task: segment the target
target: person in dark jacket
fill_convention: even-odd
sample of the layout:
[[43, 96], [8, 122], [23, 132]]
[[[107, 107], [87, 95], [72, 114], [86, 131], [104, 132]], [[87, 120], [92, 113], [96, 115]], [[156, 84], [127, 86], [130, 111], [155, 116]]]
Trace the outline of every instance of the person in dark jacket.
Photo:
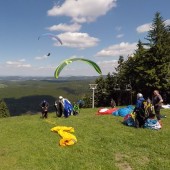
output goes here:
[[42, 118], [47, 118], [48, 117], [48, 113], [49, 103], [45, 100], [43, 100], [40, 105], [42, 114]]
[[137, 94], [137, 99], [134, 111], [136, 116], [135, 117], [135, 124], [136, 128], [143, 127], [145, 122], [146, 116], [145, 118], [145, 114], [144, 103], [142, 103], [146, 100], [142, 97], [144, 96], [140, 93]]

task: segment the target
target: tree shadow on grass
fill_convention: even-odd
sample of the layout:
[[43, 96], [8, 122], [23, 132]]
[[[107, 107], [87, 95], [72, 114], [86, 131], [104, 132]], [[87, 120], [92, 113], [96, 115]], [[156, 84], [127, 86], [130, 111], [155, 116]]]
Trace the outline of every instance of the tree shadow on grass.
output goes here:
[[18, 99], [12, 98], [5, 98], [4, 100], [9, 110], [11, 116], [17, 116], [25, 114], [34, 114], [38, 112], [41, 112], [40, 104], [44, 99], [48, 102], [50, 106], [49, 108], [49, 112], [54, 112], [55, 110], [54, 103], [56, 99], [52, 96], [48, 95], [37, 95], [35, 96], [26, 96]]

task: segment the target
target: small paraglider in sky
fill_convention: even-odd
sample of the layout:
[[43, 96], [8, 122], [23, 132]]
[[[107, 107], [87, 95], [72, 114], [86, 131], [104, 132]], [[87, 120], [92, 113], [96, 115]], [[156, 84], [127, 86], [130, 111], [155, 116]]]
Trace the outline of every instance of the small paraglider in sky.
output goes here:
[[92, 66], [96, 71], [97, 72], [100, 74], [102, 74], [102, 72], [99, 66], [94, 62], [90, 60], [83, 58], [69, 58], [71, 59], [67, 59], [62, 62], [56, 69], [54, 74], [55, 78], [58, 78], [61, 71], [62, 71], [65, 66], [75, 61], [82, 61]]
[[45, 37], [45, 36], [53, 38], [59, 41], [59, 42], [62, 46], [63, 43], [59, 37], [53, 34], [49, 33], [46, 33], [41, 35], [38, 37], [38, 41], [41, 37]]
[[52, 54], [48, 53], [47, 56], [50, 56]]

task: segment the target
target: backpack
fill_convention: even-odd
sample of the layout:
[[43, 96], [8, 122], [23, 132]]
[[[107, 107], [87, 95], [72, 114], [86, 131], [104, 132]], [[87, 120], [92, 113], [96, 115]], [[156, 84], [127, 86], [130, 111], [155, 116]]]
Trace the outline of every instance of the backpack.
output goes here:
[[148, 98], [147, 100], [143, 102], [143, 106], [145, 111], [145, 114], [147, 118], [154, 118], [155, 117], [154, 108], [150, 100]]

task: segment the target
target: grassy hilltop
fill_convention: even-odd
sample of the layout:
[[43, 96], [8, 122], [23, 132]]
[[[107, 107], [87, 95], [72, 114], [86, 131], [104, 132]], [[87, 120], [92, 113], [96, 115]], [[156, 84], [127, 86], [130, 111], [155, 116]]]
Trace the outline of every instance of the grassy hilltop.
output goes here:
[[[8, 80], [1, 80], [0, 85], [0, 95], [6, 103], [11, 113], [12, 117], [0, 119], [0, 127], [1, 131], [0, 136], [0, 170], [85, 170], [89, 169], [94, 170], [165, 170], [170, 170], [170, 145], [169, 141], [170, 137], [170, 123], [169, 109], [162, 109], [162, 114], [168, 115], [163, 120], [163, 129], [158, 131], [146, 129], [137, 129], [123, 125], [122, 123], [123, 117], [115, 117], [111, 115], [99, 116], [96, 115], [98, 108], [92, 109], [81, 109], [79, 116], [72, 116], [66, 119], [64, 118], [57, 118], [53, 109], [53, 105], [56, 98], [60, 95], [66, 97], [73, 102], [80, 98], [85, 94], [91, 94], [91, 90], [89, 88], [89, 84], [95, 81], [91, 79], [87, 80], [69, 80], [59, 81], [35, 80], [14, 81]], [[58, 145], [60, 138], [58, 134], [50, 131], [51, 128], [56, 126], [69, 126], [73, 127], [78, 141], [75, 145], [68, 147], [61, 147]], [[51, 109], [47, 121], [40, 118], [39, 105], [42, 99], [47, 99], [51, 105]]]
[[[170, 128], [169, 124], [170, 120], [169, 112], [168, 108], [161, 111], [168, 116], [163, 119], [163, 129], [158, 131], [146, 129], [137, 129], [125, 126], [121, 123], [123, 118], [110, 115], [101, 116], [95, 115], [97, 109], [82, 109], [78, 116], [72, 116], [66, 119], [64, 118], [56, 118], [55, 113], [50, 113], [49, 115], [48, 122], [40, 118], [40, 114], [30, 115], [16, 116], [8, 118], [0, 119], [0, 127], [1, 131], [0, 136], [0, 169], [3, 170], [51, 170], [85, 170], [89, 169], [94, 170], [126, 170], [170, 170], [170, 145], [169, 141], [170, 137]], [[60, 138], [58, 134], [50, 131], [51, 128], [57, 126], [69, 126], [74, 127], [75, 131], [74, 135], [76, 135], [78, 142], [74, 145], [65, 147], [61, 147], [58, 145]]]

